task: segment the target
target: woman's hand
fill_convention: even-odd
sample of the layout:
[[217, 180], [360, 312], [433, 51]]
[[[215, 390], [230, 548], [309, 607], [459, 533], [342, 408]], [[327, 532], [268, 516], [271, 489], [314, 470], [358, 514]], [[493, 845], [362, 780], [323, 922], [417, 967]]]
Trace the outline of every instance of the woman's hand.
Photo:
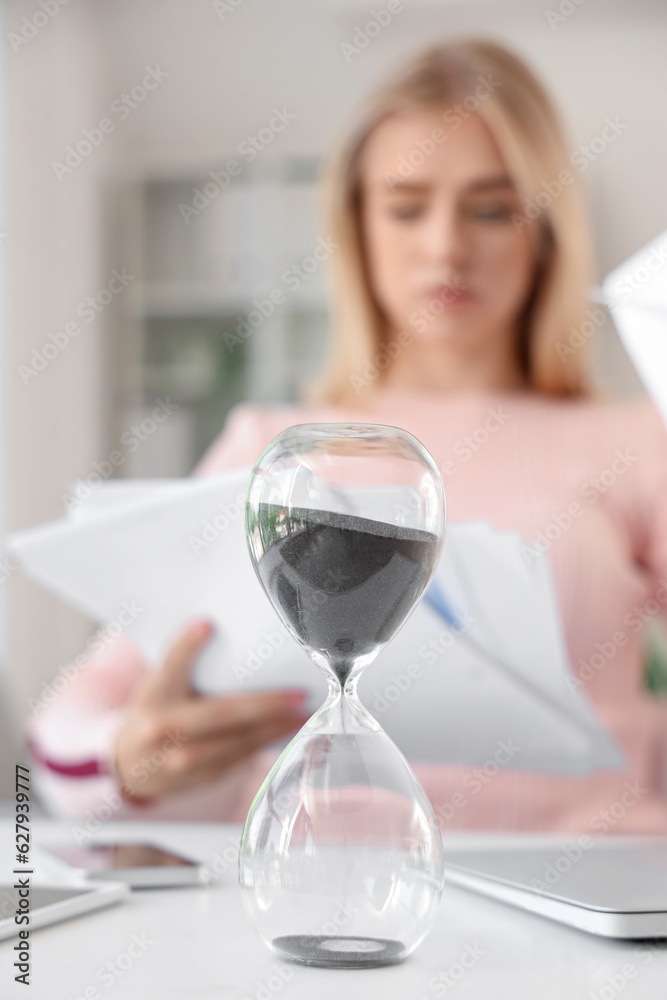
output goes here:
[[126, 716], [117, 737], [115, 760], [116, 770], [126, 794], [142, 799], [154, 798], [211, 781], [264, 745], [300, 727], [308, 717], [302, 709], [307, 692], [293, 691], [217, 696], [202, 696], [194, 693], [191, 684], [191, 671], [198, 654], [213, 634], [213, 626], [207, 621], [197, 621], [183, 630], [172, 644], [162, 665], [142, 679], [128, 706]]

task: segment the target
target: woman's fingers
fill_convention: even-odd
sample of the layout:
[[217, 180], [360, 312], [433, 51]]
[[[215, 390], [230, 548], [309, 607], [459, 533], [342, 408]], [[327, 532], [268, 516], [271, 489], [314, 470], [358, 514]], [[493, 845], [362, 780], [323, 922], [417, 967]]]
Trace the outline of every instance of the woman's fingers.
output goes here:
[[214, 626], [208, 619], [198, 619], [189, 624], [179, 632], [169, 648], [162, 666], [154, 675], [155, 683], [151, 685], [151, 693], [165, 700], [184, 697], [192, 693], [191, 674], [196, 657], [211, 638], [214, 632]]
[[227, 736], [215, 741], [207, 741], [206, 752], [198, 756], [198, 762], [188, 773], [191, 781], [198, 784], [207, 782], [219, 777], [235, 764], [245, 759], [266, 745], [279, 738], [299, 729], [308, 720], [304, 715], [291, 721], [278, 721], [250, 729], [240, 737]]
[[299, 728], [306, 719], [303, 708], [307, 692], [300, 690], [201, 696], [192, 690], [191, 673], [197, 656], [213, 634], [214, 628], [210, 621], [199, 619], [191, 623], [176, 636], [160, 669], [151, 671], [135, 694], [124, 725], [118, 733], [116, 744], [116, 770], [131, 793], [148, 799], [194, 785], [218, 775], [268, 742]]
[[278, 738], [296, 730], [308, 719], [306, 715], [276, 718], [236, 732], [226, 732], [213, 738], [192, 741], [181, 738], [168, 747], [165, 742], [159, 755], [148, 755], [143, 758], [143, 767], [133, 773], [127, 788], [139, 798], [147, 798], [175, 792], [185, 787], [193, 787], [220, 776], [236, 763], [244, 759], [263, 746]]
[[189, 738], [200, 739], [217, 735], [229, 730], [234, 731], [279, 720], [289, 722], [297, 715], [302, 713], [307, 692], [296, 690], [245, 694], [233, 694], [192, 698], [173, 708], [169, 713], [170, 725], [183, 731]]

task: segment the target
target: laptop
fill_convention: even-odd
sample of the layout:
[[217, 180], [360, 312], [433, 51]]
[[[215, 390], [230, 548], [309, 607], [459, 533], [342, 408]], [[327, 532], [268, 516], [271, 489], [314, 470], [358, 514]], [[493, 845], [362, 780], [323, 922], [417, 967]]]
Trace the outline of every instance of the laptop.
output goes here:
[[445, 850], [445, 884], [460, 886], [585, 931], [606, 937], [629, 939], [667, 938], [667, 838], [650, 837], [595, 839], [585, 836], [546, 846], [536, 846]]

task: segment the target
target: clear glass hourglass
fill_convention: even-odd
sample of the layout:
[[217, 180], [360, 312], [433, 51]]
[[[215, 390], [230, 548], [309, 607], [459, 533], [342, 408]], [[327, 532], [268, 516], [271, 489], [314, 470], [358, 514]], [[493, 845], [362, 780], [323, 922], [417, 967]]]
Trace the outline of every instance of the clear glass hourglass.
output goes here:
[[445, 532], [445, 500], [441, 476], [430, 454], [413, 435], [396, 427], [363, 423], [321, 423], [293, 425], [277, 436], [257, 460], [250, 477], [246, 503], [246, 535], [253, 565], [264, 589], [286, 627], [328, 678], [328, 698], [277, 758], [249, 808], [241, 840], [238, 872], [246, 909], [267, 946], [282, 957], [308, 964], [342, 968], [375, 966], [398, 962], [415, 949], [431, 927], [443, 889], [444, 863], [441, 835], [429, 800], [405, 758], [357, 698], [359, 675], [403, 625], [428, 585], [439, 560]]

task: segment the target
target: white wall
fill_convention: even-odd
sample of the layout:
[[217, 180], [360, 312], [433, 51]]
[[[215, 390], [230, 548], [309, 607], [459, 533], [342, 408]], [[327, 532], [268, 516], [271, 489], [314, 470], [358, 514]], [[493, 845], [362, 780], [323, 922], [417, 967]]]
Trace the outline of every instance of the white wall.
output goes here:
[[[406, 0], [403, 12], [348, 65], [339, 48], [381, 3], [292, 0], [278, 4], [265, 0], [244, 0], [221, 21], [209, 0], [102, 0], [107, 45], [124, 56], [114, 62], [115, 78], [108, 79], [113, 93], [140, 75], [146, 62], [159, 61], [171, 75], [117, 138], [126, 151], [156, 161], [166, 156], [194, 162], [208, 154], [225, 156], [249, 132], [265, 123], [274, 104], [287, 104], [298, 118], [280, 138], [281, 149], [320, 151], [362, 91], [408, 50], [441, 38], [478, 34], [507, 43], [531, 64], [554, 94], [571, 132], [574, 147], [597, 136], [607, 116], [620, 116], [630, 127], [586, 173], [599, 228], [598, 245], [602, 270], [609, 270], [623, 255], [653, 235], [661, 204], [665, 162], [664, 96], [667, 91], [667, 6], [660, 0], [625, 2], [585, 0], [565, 22], [551, 29], [544, 12], [559, 5], [545, 0], [441, 2]], [[612, 212], [602, 229], [601, 208], [605, 203]]]
[[[6, 132], [6, 78], [5, 73], [6, 51], [3, 47], [0, 53], [0, 78], [3, 82], [0, 88], [0, 548], [6, 535], [8, 453], [7, 448], [8, 418], [10, 406], [8, 394], [11, 382], [8, 371], [7, 355], [8, 341], [8, 278], [7, 267], [9, 251], [9, 241], [6, 187], [7, 139]], [[12, 688], [7, 675], [7, 598], [10, 566], [0, 558], [0, 761], [8, 765], [0, 768], [0, 800], [10, 796], [14, 790], [13, 762], [18, 760], [15, 744], [18, 728], [14, 723], [10, 692]], [[0, 35], [4, 35], [6, 11], [0, 5]]]
[[[114, 335], [111, 311], [90, 327], [36, 378], [23, 386], [15, 367], [70, 317], [77, 303], [100, 287], [117, 260], [116, 221], [110, 195], [115, 177], [157, 165], [166, 170], [225, 161], [246, 136], [266, 124], [275, 106], [286, 106], [298, 117], [263, 155], [322, 153], [358, 96], [407, 51], [440, 38], [481, 35], [508, 43], [538, 71], [556, 98], [569, 125], [573, 148], [598, 136], [606, 118], [619, 116], [629, 127], [586, 173], [602, 275], [666, 226], [664, 96], [667, 92], [667, 6], [660, 0], [585, 0], [565, 22], [551, 29], [544, 13], [561, 0], [437, 2], [430, 0], [405, 0], [403, 11], [349, 64], [339, 48], [382, 4], [343, 0], [241, 0], [221, 20], [211, 0], [71, 0], [29, 43], [6, 56], [11, 101], [9, 106], [13, 360], [8, 373], [13, 385], [10, 517], [17, 528], [60, 514], [60, 495], [72, 478], [85, 475], [107, 448], [107, 343]], [[75, 614], [17, 576], [12, 582], [11, 662], [20, 708], [31, 691], [80, 647], [87, 627]], [[57, 181], [51, 162], [107, 114], [113, 100], [140, 81], [148, 65], [161, 67], [169, 76], [71, 175]], [[608, 337], [604, 369], [630, 392], [638, 388], [612, 335]], [[33, 2], [8, 0], [7, 32], [38, 8]]]
[[[5, 66], [7, 53], [4, 47], [0, 52], [0, 155], [0, 550], [6, 532], [7, 510], [7, 440], [9, 404], [8, 393], [11, 383], [8, 371], [7, 351], [8, 341], [8, 275], [7, 270], [9, 251], [8, 213], [6, 184], [7, 164], [6, 105], [6, 85]], [[0, 556], [0, 675], [6, 667], [7, 645], [7, 582], [6, 575], [9, 567], [3, 564]], [[0, 34], [4, 35], [6, 15], [5, 7], [0, 7]]]
[[[13, 527], [21, 527], [62, 514], [61, 493], [72, 478], [83, 473], [100, 451], [103, 420], [103, 378], [101, 324], [90, 326], [41, 372], [24, 383], [18, 369], [31, 363], [33, 347], [41, 351], [50, 333], [61, 331], [73, 318], [77, 304], [102, 285], [104, 244], [101, 209], [101, 160], [88, 163], [60, 183], [50, 164], [84, 127], [98, 118], [100, 80], [108, 57], [96, 51], [100, 38], [93, 4], [72, 2], [16, 52], [6, 46], [9, 99], [7, 109], [11, 246], [11, 327], [13, 340], [8, 373], [12, 394], [9, 516]], [[10, 597], [11, 635], [10, 664], [19, 711], [26, 711], [26, 699], [40, 677], [47, 675], [82, 646], [88, 627], [77, 616], [17, 573], [11, 577]], [[22, 18], [38, 9], [36, 4], [10, 2], [5, 22], [9, 33], [20, 27]]]

